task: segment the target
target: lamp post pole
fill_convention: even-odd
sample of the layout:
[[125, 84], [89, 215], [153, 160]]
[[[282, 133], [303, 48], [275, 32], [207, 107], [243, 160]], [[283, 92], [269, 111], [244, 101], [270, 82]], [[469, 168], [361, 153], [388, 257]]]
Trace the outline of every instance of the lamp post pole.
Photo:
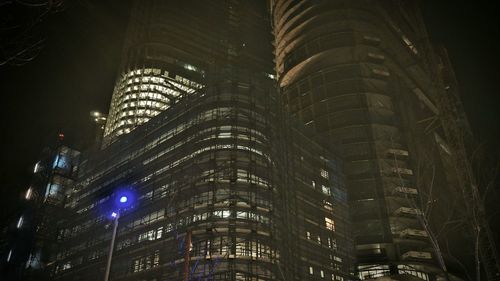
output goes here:
[[119, 222], [119, 218], [120, 216], [119, 212], [113, 213], [114, 217], [115, 216], [113, 230], [110, 247], [108, 255], [107, 263], [105, 273], [104, 281], [109, 281], [109, 278], [112, 260], [113, 253], [116, 235]]

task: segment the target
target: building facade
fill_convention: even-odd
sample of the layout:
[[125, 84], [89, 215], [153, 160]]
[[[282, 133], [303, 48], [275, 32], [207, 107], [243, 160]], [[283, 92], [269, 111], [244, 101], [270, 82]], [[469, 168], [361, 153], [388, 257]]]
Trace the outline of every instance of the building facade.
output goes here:
[[146, 122], [151, 118], [172, 105], [181, 97], [192, 93], [202, 87], [204, 78], [211, 69], [241, 67], [268, 74], [273, 73], [270, 24], [265, 1], [241, 1], [237, 0], [225, 1], [173, 1], [150, 0], [146, 1], [134, 1], [123, 53], [123, 59], [113, 95], [104, 135], [104, 144], [111, 142], [115, 136], [127, 133], [137, 126]]
[[[461, 190], [455, 188], [460, 173], [446, 165], [446, 157], [461, 149], [450, 149], [450, 119], [463, 127], [466, 122], [455, 93], [450, 92], [449, 80], [443, 79], [441, 69], [450, 69], [430, 44], [419, 10], [419, 1], [382, 1], [370, 0], [300, 1], [276, 0], [271, 4], [275, 37], [276, 68], [282, 95], [287, 111], [300, 119], [309, 127], [326, 137], [338, 147], [345, 162], [346, 184], [349, 197], [356, 250], [358, 275], [361, 280], [385, 276], [411, 275], [425, 281], [453, 277], [446, 263], [453, 259], [451, 252], [458, 248], [472, 250], [472, 244], [464, 245], [463, 241], [472, 241], [471, 235], [451, 247], [440, 247], [448, 244], [454, 234], [441, 235], [449, 221], [469, 216], [456, 210], [465, 208]], [[446, 119], [448, 112], [457, 112], [456, 117]], [[463, 268], [455, 269], [463, 275]]]
[[110, 280], [243, 280], [351, 280], [353, 269], [352, 245], [341, 161], [330, 145], [283, 112], [273, 73], [272, 35], [267, 1], [135, 1], [125, 44], [123, 62], [113, 95], [102, 144], [83, 153], [74, 192], [67, 197], [67, 218], [59, 220], [58, 249], [50, 266], [53, 280], [95, 280], [104, 277], [112, 233], [109, 207], [118, 189], [128, 188], [137, 194], [136, 205], [120, 214]]
[[279, 109], [273, 80], [263, 75], [234, 77], [234, 69], [224, 74], [219, 82], [208, 83], [204, 90], [182, 99], [178, 103], [102, 150], [88, 151], [82, 155], [77, 186], [68, 203], [69, 219], [60, 221], [58, 243], [60, 248], [53, 263], [53, 280], [94, 280], [102, 278], [112, 231], [104, 226], [110, 222], [108, 206], [116, 189], [129, 186], [138, 193], [135, 207], [121, 214], [111, 272], [111, 280], [315, 280], [325, 278], [336, 280], [350, 280], [352, 267], [352, 251], [348, 224], [347, 203], [340, 159], [320, 142], [312, 139], [313, 133], [286, 118]]

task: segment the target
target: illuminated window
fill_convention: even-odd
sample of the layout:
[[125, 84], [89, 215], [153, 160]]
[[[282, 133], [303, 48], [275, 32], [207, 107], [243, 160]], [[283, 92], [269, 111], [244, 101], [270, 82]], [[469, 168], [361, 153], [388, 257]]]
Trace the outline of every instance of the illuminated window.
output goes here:
[[256, 258], [265, 258], [270, 259], [272, 255], [271, 254], [271, 249], [269, 246], [257, 241], [245, 240], [238, 238], [237, 237], [236, 248], [236, 255], [239, 256], [250, 256]]
[[29, 187], [26, 192], [25, 194], [25, 198], [26, 200], [30, 200], [32, 195], [32, 189], [33, 188]]
[[265, 76], [266, 76], [271, 79], [275, 80], [276, 78], [276, 76], [272, 74], [266, 73], [265, 72]]
[[21, 216], [18, 220], [16, 227], [19, 229], [23, 226], [24, 220], [23, 216]]
[[329, 179], [329, 172], [323, 169], [321, 169], [320, 172], [320, 174], [323, 178], [328, 179]]
[[65, 263], [62, 265], [62, 270], [66, 270], [72, 268], [72, 263], [69, 261]]
[[331, 189], [329, 187], [322, 185], [322, 192], [327, 195], [331, 195]]
[[408, 37], [407, 37], [404, 35], [402, 35], [402, 39], [403, 41], [410, 50], [416, 55], [418, 55], [418, 50]]
[[[105, 133], [106, 136], [112, 133], [118, 135], [130, 132], [135, 127], [146, 122], [151, 118], [155, 116], [163, 110], [168, 108], [170, 103], [177, 97], [193, 93], [202, 87], [202, 85], [191, 80], [178, 75], [174, 78], [170, 77], [166, 71], [164, 75], [161, 75], [162, 70], [158, 69], [150, 69], [140, 70], [133, 70], [123, 75], [117, 86], [113, 95], [112, 106], [108, 123]], [[129, 126], [128, 130], [121, 128], [121, 121], [125, 121]], [[194, 66], [188, 66], [189, 70], [198, 71]], [[127, 111], [128, 118], [122, 115]]]
[[11, 250], [8, 252], [7, 259], [6, 261], [9, 262], [12, 256], [12, 250]]
[[337, 249], [337, 243], [336, 239], [329, 237], [327, 239], [328, 247], [332, 249]]
[[163, 233], [163, 227], [158, 227], [160, 228], [155, 229], [139, 234], [138, 241], [138, 242], [147, 241], [153, 241], [161, 238]]
[[222, 218], [226, 218], [230, 217], [231, 213], [230, 210], [217, 210], [219, 211], [214, 211], [213, 213], [214, 217]]
[[325, 217], [325, 225], [328, 230], [335, 231], [335, 225], [334, 220], [330, 219], [332, 218]]
[[310, 275], [314, 274], [314, 270], [312, 266], [309, 266], [309, 274], [312, 274]]
[[64, 155], [60, 154], [59, 154], [55, 157], [52, 168], [56, 169], [57, 168], [64, 170], [69, 170], [70, 168], [70, 163], [68, 157]]
[[429, 277], [428, 274], [421, 272], [416, 270], [410, 266], [404, 265], [399, 265], [397, 266], [399, 274], [405, 274], [415, 276], [423, 280], [429, 281]]
[[130, 223], [129, 224], [128, 226], [131, 228], [138, 227], [138, 226], [147, 225], [164, 218], [165, 212], [164, 208], [160, 210], [156, 211], [144, 216], [141, 218], [137, 220]]
[[47, 186], [45, 196], [45, 198], [51, 198], [55, 199], [58, 198], [62, 188], [61, 185], [53, 183], [49, 183]]
[[361, 280], [374, 279], [379, 277], [388, 276], [390, 275], [389, 265], [361, 265], [359, 266], [358, 267], [359, 277]]
[[324, 208], [329, 211], [333, 211], [333, 204], [330, 202], [325, 200], [324, 203]]
[[39, 162], [37, 162], [34, 167], [34, 171], [32, 172], [37, 173], [39, 170], [40, 172], [40, 166]]
[[151, 269], [152, 268], [159, 266], [159, 250], [156, 250], [154, 253], [149, 255], [134, 259], [132, 265], [133, 263], [133, 272], [139, 272]]

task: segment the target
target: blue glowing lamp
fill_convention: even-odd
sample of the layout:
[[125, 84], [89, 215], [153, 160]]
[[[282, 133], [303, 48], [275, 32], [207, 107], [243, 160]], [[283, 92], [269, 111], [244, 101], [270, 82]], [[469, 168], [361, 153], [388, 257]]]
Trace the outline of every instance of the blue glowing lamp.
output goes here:
[[115, 191], [114, 194], [112, 202], [111, 217], [115, 220], [123, 210], [131, 209], [129, 208], [133, 207], [133, 205], [135, 201], [135, 192], [130, 188], [122, 188]]
[[112, 204], [111, 209], [107, 209], [111, 211], [111, 217], [114, 221], [113, 226], [112, 238], [110, 243], [108, 258], [105, 271], [105, 276], [104, 280], [108, 281], [110, 272], [115, 241], [119, 222], [122, 211], [124, 211], [132, 208], [136, 197], [133, 188], [119, 188], [113, 193], [111, 202]]
[[134, 192], [130, 189], [122, 189], [115, 192], [114, 207], [116, 209], [125, 209], [131, 207], [135, 200], [134, 201], [135, 196]]

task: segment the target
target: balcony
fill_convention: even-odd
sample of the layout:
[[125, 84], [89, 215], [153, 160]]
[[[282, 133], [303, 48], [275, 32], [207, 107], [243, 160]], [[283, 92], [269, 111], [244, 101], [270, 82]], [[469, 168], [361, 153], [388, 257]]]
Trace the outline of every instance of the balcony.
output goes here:
[[413, 171], [411, 169], [403, 168], [399, 168], [393, 167], [391, 171], [393, 172], [391, 173], [397, 174], [409, 176], [413, 175]]
[[408, 251], [401, 256], [403, 260], [419, 259], [422, 260], [428, 260], [432, 259], [432, 257], [431, 253], [427, 252], [413, 251]]
[[418, 195], [418, 193], [417, 189], [408, 187], [396, 186], [398, 187], [394, 188], [394, 193], [397, 193], [405, 195]]
[[395, 156], [398, 157], [407, 157], [409, 156], [409, 152], [407, 150], [399, 149], [395, 149], [393, 148], [388, 150], [385, 152], [393, 157]]
[[415, 238], [419, 239], [426, 238], [428, 237], [428, 233], [424, 230], [415, 229], [407, 228], [400, 232], [400, 237], [403, 238]]
[[397, 215], [408, 216], [413, 216], [422, 215], [422, 211], [420, 209], [414, 208], [405, 207], [401, 207], [394, 211], [394, 213]]

